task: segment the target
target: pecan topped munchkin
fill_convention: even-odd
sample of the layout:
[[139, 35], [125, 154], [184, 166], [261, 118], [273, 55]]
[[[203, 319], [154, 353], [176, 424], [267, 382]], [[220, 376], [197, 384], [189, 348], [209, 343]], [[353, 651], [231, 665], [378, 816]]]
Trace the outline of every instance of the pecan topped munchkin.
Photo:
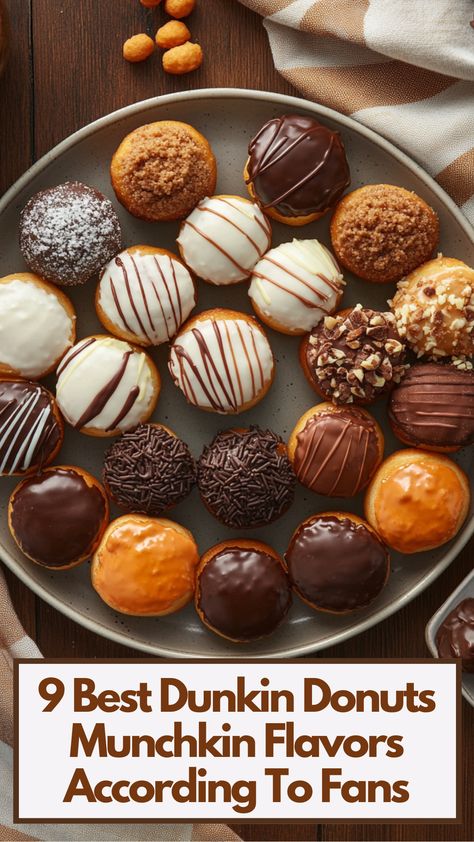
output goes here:
[[300, 356], [303, 370], [311, 386], [324, 398], [339, 404], [369, 404], [400, 381], [407, 367], [405, 363], [405, 346], [398, 333], [393, 314], [364, 308], [359, 304], [353, 308], [343, 310], [333, 316], [326, 317], [302, 342]]

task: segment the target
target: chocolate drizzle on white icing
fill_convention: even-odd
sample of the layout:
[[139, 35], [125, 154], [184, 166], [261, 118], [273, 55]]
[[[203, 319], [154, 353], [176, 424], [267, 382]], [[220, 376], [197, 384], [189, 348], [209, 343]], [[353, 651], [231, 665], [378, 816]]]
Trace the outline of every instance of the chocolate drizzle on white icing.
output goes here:
[[188, 331], [181, 335], [172, 347], [169, 366], [171, 375], [190, 403], [224, 413], [237, 412], [246, 404], [254, 400], [271, 378], [273, 371], [273, 357], [264, 333], [252, 323], [240, 318], [222, 318], [202, 319]]
[[196, 302], [194, 284], [188, 271], [181, 262], [167, 254], [143, 252], [138, 251], [124, 251], [112, 260], [102, 274], [99, 290], [99, 304], [108, 319], [122, 331], [126, 331], [136, 337], [136, 341], [145, 344], [157, 345], [169, 340], [176, 334], [184, 320], [188, 317]]

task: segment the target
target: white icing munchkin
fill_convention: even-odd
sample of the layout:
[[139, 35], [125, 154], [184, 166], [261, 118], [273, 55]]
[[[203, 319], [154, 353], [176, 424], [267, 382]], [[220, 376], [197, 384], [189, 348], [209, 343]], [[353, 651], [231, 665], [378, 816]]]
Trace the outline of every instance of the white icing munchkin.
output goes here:
[[170, 372], [176, 384], [183, 392], [189, 403], [199, 407], [224, 414], [240, 412], [246, 405], [258, 400], [273, 378], [274, 364], [273, 354], [265, 334], [255, 323], [238, 314], [207, 317], [204, 312], [197, 320], [193, 320], [189, 329], [185, 329], [177, 338], [171, 348], [169, 364]]
[[47, 287], [28, 279], [26, 274], [18, 277], [10, 276], [4, 282], [0, 282], [0, 365], [22, 376], [35, 379], [42, 376], [54, 367], [73, 342], [75, 317], [68, 313], [59, 296]]
[[235, 196], [216, 196], [203, 199], [183, 223], [177, 240], [183, 259], [192, 271], [201, 278], [216, 285], [230, 285], [241, 281], [249, 277], [255, 265], [270, 246], [272, 233], [270, 223], [258, 206], [245, 199]]
[[190, 273], [182, 263], [168, 254], [154, 253], [138, 249], [126, 250], [111, 260], [102, 273], [98, 291], [98, 305], [115, 330], [132, 335], [139, 344], [156, 346], [170, 340], [178, 331], [196, 304], [195, 287]]
[[67, 421], [78, 430], [94, 428], [108, 434], [117, 429], [123, 432], [134, 427], [148, 416], [156, 400], [156, 385], [151, 361], [145, 353], [135, 350], [127, 343], [111, 337], [99, 336], [84, 339], [77, 343], [64, 358], [58, 369], [56, 397], [60, 409]]
[[294, 240], [269, 251], [255, 267], [249, 289], [249, 295], [254, 305], [261, 316], [278, 327], [297, 333], [308, 332], [318, 324], [324, 316], [332, 313], [337, 309], [342, 292], [344, 281], [337, 262], [327, 248], [317, 240]]

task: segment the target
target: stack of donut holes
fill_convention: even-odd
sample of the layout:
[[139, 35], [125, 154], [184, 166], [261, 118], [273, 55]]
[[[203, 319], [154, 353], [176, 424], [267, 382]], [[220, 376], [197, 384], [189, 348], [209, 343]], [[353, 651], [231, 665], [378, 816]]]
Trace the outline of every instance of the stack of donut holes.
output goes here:
[[[474, 443], [474, 270], [454, 257], [437, 254], [439, 218], [422, 198], [400, 186], [370, 183], [349, 192], [350, 170], [340, 135], [306, 115], [287, 114], [268, 121], [251, 140], [243, 176], [250, 197], [216, 194], [217, 163], [203, 134], [185, 123], [164, 120], [137, 128], [122, 141], [111, 161], [111, 183], [117, 199], [134, 217], [153, 223], [180, 221], [175, 251], [138, 243], [124, 247], [119, 219], [111, 201], [94, 188], [75, 181], [50, 187], [31, 197], [20, 216], [20, 247], [26, 266], [0, 280], [0, 474], [21, 477], [9, 500], [8, 517], [12, 536], [26, 558], [60, 572], [90, 559], [92, 587], [116, 611], [137, 616], [161, 616], [177, 611], [193, 599], [199, 618], [211, 632], [243, 644], [272, 633], [286, 618], [295, 593], [313, 610], [338, 614], [362, 610], [380, 595], [390, 575], [390, 548], [405, 554], [425, 552], [452, 540], [466, 519], [470, 500], [469, 480], [449, 454]], [[299, 413], [287, 442], [270, 429], [243, 425], [234, 417], [194, 459], [186, 442], [154, 417], [162, 377], [149, 351], [168, 344], [168, 373], [186, 401], [198, 410], [235, 416], [263, 401], [275, 378], [275, 362], [266, 328], [300, 338], [295, 358], [315, 393], [315, 405]], [[297, 483], [328, 499], [326, 510], [313, 513], [295, 528], [284, 555], [250, 536], [252, 530], [276, 521], [292, 506]], [[191, 531], [166, 516], [171, 508], [186, 499], [196, 485], [205, 509], [236, 535], [200, 553]], [[101, 481], [78, 466], [61, 464], [60, 451], [67, 425], [87, 436], [109, 437]], [[246, 284], [255, 316], [224, 307], [195, 312], [201, 282], [219, 286]], [[345, 270], [372, 284], [394, 283], [395, 289], [383, 312], [363, 304], [344, 306]], [[95, 286], [95, 307], [104, 332], [76, 339], [76, 315], [66, 288], [83, 283]], [[384, 459], [384, 436], [369, 408], [381, 398], [401, 448]], [[299, 228], [325, 215], [330, 219], [331, 250]], [[339, 510], [337, 500], [365, 493], [365, 518]], [[273, 220], [288, 226], [288, 242], [272, 246]], [[38, 381], [54, 371], [55, 395]], [[110, 521], [110, 503], [121, 509], [121, 516]]]

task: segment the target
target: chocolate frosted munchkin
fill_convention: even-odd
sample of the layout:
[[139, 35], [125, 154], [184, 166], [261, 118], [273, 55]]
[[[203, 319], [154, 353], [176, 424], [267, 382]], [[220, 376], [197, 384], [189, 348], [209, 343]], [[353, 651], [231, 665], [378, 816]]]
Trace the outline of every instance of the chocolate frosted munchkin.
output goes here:
[[398, 333], [392, 312], [381, 312], [366, 308], [359, 304], [351, 309], [346, 309], [326, 318], [303, 339], [300, 348], [300, 361], [306, 378], [315, 391], [324, 398], [338, 404], [369, 404], [388, 391], [400, 380], [406, 370], [405, 359], [405, 345]]
[[128, 512], [136, 512], [156, 516], [182, 501], [191, 491], [196, 481], [196, 466], [188, 446], [169, 429], [159, 424], [142, 424], [115, 440], [105, 455], [103, 478], [106, 490], [116, 503]]
[[465, 599], [451, 611], [440, 626], [436, 635], [436, 644], [440, 658], [462, 658], [462, 670], [474, 674], [474, 597]]
[[25, 474], [46, 466], [53, 460], [61, 447], [64, 435], [64, 427], [62, 419], [53, 396], [48, 390], [39, 384], [27, 381], [6, 379], [0, 381], [0, 475], [18, 475]]
[[389, 406], [389, 419], [395, 434], [405, 444], [430, 450], [453, 451], [474, 443], [474, 373], [471, 362], [458, 359], [455, 364], [431, 363], [419, 363], [410, 368], [399, 385], [392, 393]]
[[376, 421], [366, 410], [356, 407], [339, 407], [329, 403], [322, 403], [307, 411], [298, 421], [290, 437], [288, 445], [288, 453], [299, 482], [318, 494], [334, 497], [351, 497], [360, 492], [370, 481], [383, 457], [384, 440], [382, 432]]
[[266, 213], [281, 222], [291, 225], [303, 225], [320, 217], [336, 203], [350, 183], [349, 167], [340, 135], [309, 117], [293, 114], [275, 118], [264, 125], [249, 144], [249, 156], [244, 173], [250, 194], [261, 206]]
[[197, 298], [195, 283], [189, 272], [176, 255], [164, 249], [139, 245], [127, 249], [112, 259], [102, 272], [96, 295], [96, 306], [98, 317], [106, 329], [121, 339], [145, 346], [157, 346], [172, 339], [195, 306]]
[[291, 590], [287, 574], [282, 560], [272, 548], [260, 542], [241, 539], [234, 539], [215, 545], [202, 556], [197, 571], [195, 602], [197, 612], [203, 622], [211, 631], [237, 643], [251, 642], [272, 633], [284, 619], [291, 605]]
[[285, 556], [291, 581], [298, 595], [314, 609], [337, 613], [344, 613], [367, 606], [376, 598], [384, 586], [389, 575], [390, 565], [388, 552], [381, 540], [371, 526], [356, 515], [334, 512], [326, 512], [312, 516], [301, 523], [294, 532]]
[[156, 404], [160, 389], [160, 378], [154, 363], [148, 355], [128, 343], [109, 336], [96, 335], [86, 338], [77, 343], [63, 359], [57, 371], [56, 399], [65, 418], [76, 429], [89, 435], [98, 436], [116, 435], [127, 430], [148, 419]]
[[169, 371], [175, 383], [181, 390], [189, 403], [202, 409], [223, 414], [235, 414], [251, 408], [265, 396], [273, 381], [275, 370], [274, 358], [266, 335], [256, 320], [246, 314], [219, 308], [200, 313], [187, 322], [176, 338], [170, 350]]
[[283, 440], [273, 432], [255, 427], [248, 429], [230, 429], [218, 433], [210, 445], [205, 447], [199, 460], [197, 480], [202, 501], [211, 513], [229, 528], [251, 528], [265, 525], [279, 518], [293, 503], [296, 480]]
[[96, 479], [81, 468], [69, 466], [60, 466], [47, 469], [43, 472], [25, 480], [16, 487], [10, 498], [8, 514], [10, 530], [15, 541], [23, 553], [34, 562], [52, 569], [68, 569], [90, 558], [99, 542], [108, 520], [108, 502], [103, 488]]

